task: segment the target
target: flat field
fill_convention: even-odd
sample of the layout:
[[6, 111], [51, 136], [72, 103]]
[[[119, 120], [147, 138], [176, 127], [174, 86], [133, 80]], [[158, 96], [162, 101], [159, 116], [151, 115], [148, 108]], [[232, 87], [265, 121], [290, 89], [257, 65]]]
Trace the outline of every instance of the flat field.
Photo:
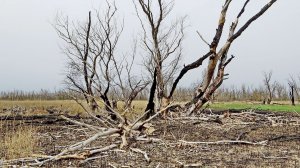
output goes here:
[[[232, 102], [230, 103], [215, 103], [211, 105], [213, 115], [220, 118], [218, 122], [210, 120], [203, 121], [203, 116], [188, 118], [180, 116], [176, 113], [171, 113], [169, 119], [158, 118], [151, 123], [155, 130], [149, 134], [149, 137], [159, 139], [157, 142], [144, 142], [129, 140], [129, 146], [122, 149], [117, 148], [95, 155], [93, 160], [69, 159], [47, 163], [41, 167], [300, 167], [300, 116], [298, 106], [282, 105], [263, 105], [240, 102]], [[48, 114], [49, 109], [66, 112], [76, 119], [91, 124], [95, 124], [93, 120], [85, 116], [79, 106], [74, 101], [0, 101], [0, 114], [1, 118], [0, 125], [0, 166], [7, 167], [14, 165], [25, 166], [19, 158], [28, 159], [35, 157], [53, 156], [69, 146], [92, 136], [95, 132], [59, 119], [55, 118], [56, 114]], [[113, 136], [105, 139], [99, 139], [83, 150], [104, 147], [119, 138]], [[140, 101], [135, 103], [134, 117], [139, 116], [146, 102]], [[230, 113], [214, 114], [213, 112], [223, 109], [244, 109], [239, 112]], [[146, 161], [144, 155], [133, 151], [132, 148], [138, 148], [147, 153], [151, 161]], [[47, 118], [28, 118], [36, 115], [55, 116]], [[74, 117], [81, 114], [82, 117]]]
[[[19, 108], [21, 109], [16, 111], [26, 111], [25, 115], [29, 115], [48, 114], [47, 109], [55, 108], [57, 110], [65, 111], [71, 114], [75, 115], [79, 114], [80, 115], [85, 115], [81, 107], [75, 101], [71, 100], [56, 100], [46, 101], [42, 100], [40, 101], [36, 100], [20, 101], [4, 101], [0, 100], [0, 111], [2, 112], [0, 115], [6, 115], [5, 111], [10, 112], [14, 108]], [[265, 111], [278, 112], [300, 112], [300, 103], [295, 106], [290, 105], [289, 102], [283, 101], [276, 102], [270, 105], [264, 104], [257, 102], [248, 102], [237, 101], [233, 102], [214, 102], [207, 107], [213, 110], [222, 110], [233, 109], [240, 110], [249, 109]], [[138, 113], [143, 112], [148, 102], [142, 100], [140, 101], [134, 101], [133, 103], [134, 109], [134, 113]], [[118, 101], [118, 110], [123, 111], [122, 106], [123, 108], [123, 103]], [[177, 103], [181, 104], [184, 102], [179, 102]], [[102, 105], [101, 103], [98, 104]]]
[[298, 104], [295, 106], [290, 105], [289, 102], [284, 102], [286, 101], [280, 102], [276, 102], [273, 104], [267, 105], [269, 104], [262, 104], [258, 102], [240, 102], [236, 101], [238, 102], [217, 102], [210, 105], [210, 108], [217, 110], [218, 109], [238, 109], [236, 110], [248, 109], [264, 111], [281, 112], [300, 112], [300, 105]]

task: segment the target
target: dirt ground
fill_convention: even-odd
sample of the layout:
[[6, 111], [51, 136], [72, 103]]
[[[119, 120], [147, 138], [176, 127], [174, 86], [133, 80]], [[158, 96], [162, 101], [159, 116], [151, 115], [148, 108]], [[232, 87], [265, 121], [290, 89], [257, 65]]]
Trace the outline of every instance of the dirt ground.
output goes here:
[[[192, 119], [176, 118], [165, 120], [157, 119], [153, 123], [155, 130], [150, 137], [161, 139], [159, 142], [145, 142], [129, 140], [129, 147], [122, 149], [117, 149], [95, 155], [95, 158], [85, 163], [81, 160], [66, 160], [48, 163], [42, 167], [147, 167], [160, 167], [164, 168], [171, 167], [300, 167], [300, 115], [296, 113], [262, 113], [247, 112], [243, 113], [229, 113], [218, 122], [203, 121], [196, 118]], [[76, 126], [64, 121], [56, 120], [52, 122], [45, 122], [45, 119], [36, 119], [38, 120], [23, 121], [17, 125], [15, 121], [1, 120], [2, 129], [14, 129], [19, 126], [33, 126], [37, 130], [35, 137], [37, 137], [36, 147], [34, 153], [41, 155], [54, 155], [58, 153], [67, 146], [88, 138], [95, 133], [81, 127]], [[257, 144], [230, 143], [225, 145], [222, 141], [220, 144], [194, 144], [186, 143], [183, 141], [196, 142], [216, 142], [226, 140], [235, 141], [235, 140], [251, 142], [253, 143], [266, 141], [265, 143]], [[104, 139], [100, 139], [90, 145], [89, 148], [98, 147], [105, 147], [118, 140], [115, 136]], [[146, 152], [151, 160], [147, 162], [144, 156], [140, 153], [135, 152], [129, 148], [138, 148]], [[1, 129], [0, 142], [6, 134]], [[6, 154], [0, 151], [0, 159]], [[94, 123], [89, 119], [85, 119], [85, 122]]]

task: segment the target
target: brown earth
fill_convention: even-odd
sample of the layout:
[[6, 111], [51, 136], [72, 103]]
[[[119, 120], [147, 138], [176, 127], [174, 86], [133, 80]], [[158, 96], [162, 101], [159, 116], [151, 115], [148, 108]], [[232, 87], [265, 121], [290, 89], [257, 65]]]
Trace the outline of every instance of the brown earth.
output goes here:
[[[150, 137], [162, 139], [158, 142], [137, 142], [129, 139], [129, 146], [124, 149], [116, 149], [95, 155], [96, 159], [83, 163], [82, 160], [65, 160], [48, 163], [42, 167], [164, 167], [259, 167], [300, 167], [300, 115], [295, 113], [270, 113], [258, 114], [252, 112], [248, 113], [237, 113], [227, 114], [221, 119], [222, 123], [201, 121], [196, 119], [191, 120], [181, 118], [181, 119], [164, 120], [158, 119], [152, 123], [156, 129]], [[25, 121], [18, 121], [4, 120], [0, 121], [1, 128], [0, 143], [5, 136], [5, 132], [10, 129], [15, 129], [18, 127], [31, 126], [37, 129], [35, 136], [37, 139], [36, 147], [34, 153], [40, 155], [53, 155], [57, 154], [66, 147], [88, 138], [94, 133], [85, 128], [80, 127], [61, 120], [56, 120], [52, 122], [44, 121], [48, 119], [40, 119]], [[213, 142], [225, 140], [237, 140], [251, 142], [251, 143], [266, 141], [266, 144], [257, 144], [253, 145], [249, 144], [234, 143], [226, 144], [187, 144], [180, 140], [199, 142]], [[104, 139], [100, 139], [89, 146], [90, 148], [95, 147], [106, 147], [120, 138], [112, 137]], [[147, 162], [144, 156], [140, 153], [134, 152], [129, 148], [138, 148], [147, 153], [151, 161]], [[5, 153], [0, 149], [0, 158], [4, 159]], [[89, 119], [84, 119], [85, 122], [94, 123]]]

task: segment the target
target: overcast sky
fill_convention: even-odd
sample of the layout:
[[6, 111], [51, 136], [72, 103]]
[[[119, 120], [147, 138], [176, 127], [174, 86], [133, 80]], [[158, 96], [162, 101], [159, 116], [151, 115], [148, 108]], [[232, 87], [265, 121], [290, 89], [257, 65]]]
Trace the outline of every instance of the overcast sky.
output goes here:
[[[62, 13], [69, 16], [72, 20], [82, 20], [86, 18], [89, 10], [93, 10], [101, 8], [104, 4], [105, 0], [0, 0], [0, 91], [15, 90], [13, 89], [21, 90], [58, 89], [63, 87], [62, 82], [64, 78], [65, 62], [65, 57], [60, 50], [59, 44], [61, 42], [51, 24], [52, 24], [57, 13]], [[244, 83], [250, 85], [258, 85], [262, 79], [262, 72], [272, 70], [274, 74], [274, 79], [283, 82], [291, 75], [296, 75], [300, 74], [300, 67], [299, 69], [300, 57], [299, 53], [300, 45], [299, 39], [300, 37], [300, 0], [279, 0], [272, 8], [249, 28], [231, 47], [230, 54], [234, 54], [236, 57], [226, 71], [230, 73], [230, 79], [225, 82], [226, 86], [234, 84], [240, 85]], [[207, 51], [207, 47], [199, 38], [196, 33], [197, 29], [210, 42], [215, 32], [220, 11], [223, 1], [217, 0], [175, 0], [175, 6], [171, 20], [184, 15], [188, 16], [186, 32], [186, 37], [184, 43], [184, 56], [183, 63], [187, 64], [196, 59]], [[119, 47], [120, 52], [125, 52], [130, 46], [128, 41], [140, 31], [140, 26], [131, 0], [115, 0], [119, 10], [118, 15], [120, 19], [124, 18], [125, 27]], [[269, 0], [251, 0], [241, 23], [259, 10]], [[228, 28], [228, 24], [233, 20], [244, 1], [238, 0], [233, 0], [228, 17], [226, 31]], [[181, 85], [188, 86], [191, 81], [200, 80], [201, 74], [201, 69], [190, 72], [181, 83]]]

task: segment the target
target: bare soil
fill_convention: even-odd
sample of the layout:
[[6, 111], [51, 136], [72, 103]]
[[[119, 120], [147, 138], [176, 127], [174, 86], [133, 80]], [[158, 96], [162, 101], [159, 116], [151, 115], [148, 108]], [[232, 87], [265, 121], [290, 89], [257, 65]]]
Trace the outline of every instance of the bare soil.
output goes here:
[[[196, 119], [192, 120], [178, 119], [166, 120], [158, 119], [152, 123], [156, 129], [150, 137], [162, 139], [162, 142], [145, 142], [129, 140], [129, 146], [124, 149], [116, 149], [96, 155], [97, 159], [91, 160], [85, 163], [80, 160], [65, 160], [48, 163], [42, 167], [149, 167], [161, 167], [165, 168], [170, 167], [300, 167], [300, 115], [296, 113], [267, 113], [265, 114], [239, 113], [230, 114], [226, 117], [221, 119], [222, 123], [201, 121]], [[66, 147], [88, 138], [94, 133], [85, 128], [73, 125], [67, 122], [59, 120], [45, 122], [46, 119], [39, 118], [35, 120], [25, 121], [20, 122], [4, 120], [0, 121], [3, 129], [15, 129], [19, 126], [32, 126], [38, 129], [36, 135], [38, 142], [36, 145], [35, 154], [44, 155], [53, 155], [57, 154]], [[225, 140], [237, 140], [255, 142], [267, 141], [265, 145], [255, 145], [235, 143], [227, 144], [190, 144], [184, 143], [180, 140], [199, 142], [213, 142]], [[105, 147], [118, 140], [115, 136], [104, 139], [100, 139], [91, 145], [90, 148], [97, 147]], [[144, 156], [140, 153], [134, 152], [129, 148], [139, 148], [147, 153], [151, 161], [147, 162]], [[0, 141], [4, 138], [5, 134], [1, 129]], [[0, 149], [0, 159], [5, 155]], [[89, 119], [83, 119], [89, 123], [94, 123]]]

